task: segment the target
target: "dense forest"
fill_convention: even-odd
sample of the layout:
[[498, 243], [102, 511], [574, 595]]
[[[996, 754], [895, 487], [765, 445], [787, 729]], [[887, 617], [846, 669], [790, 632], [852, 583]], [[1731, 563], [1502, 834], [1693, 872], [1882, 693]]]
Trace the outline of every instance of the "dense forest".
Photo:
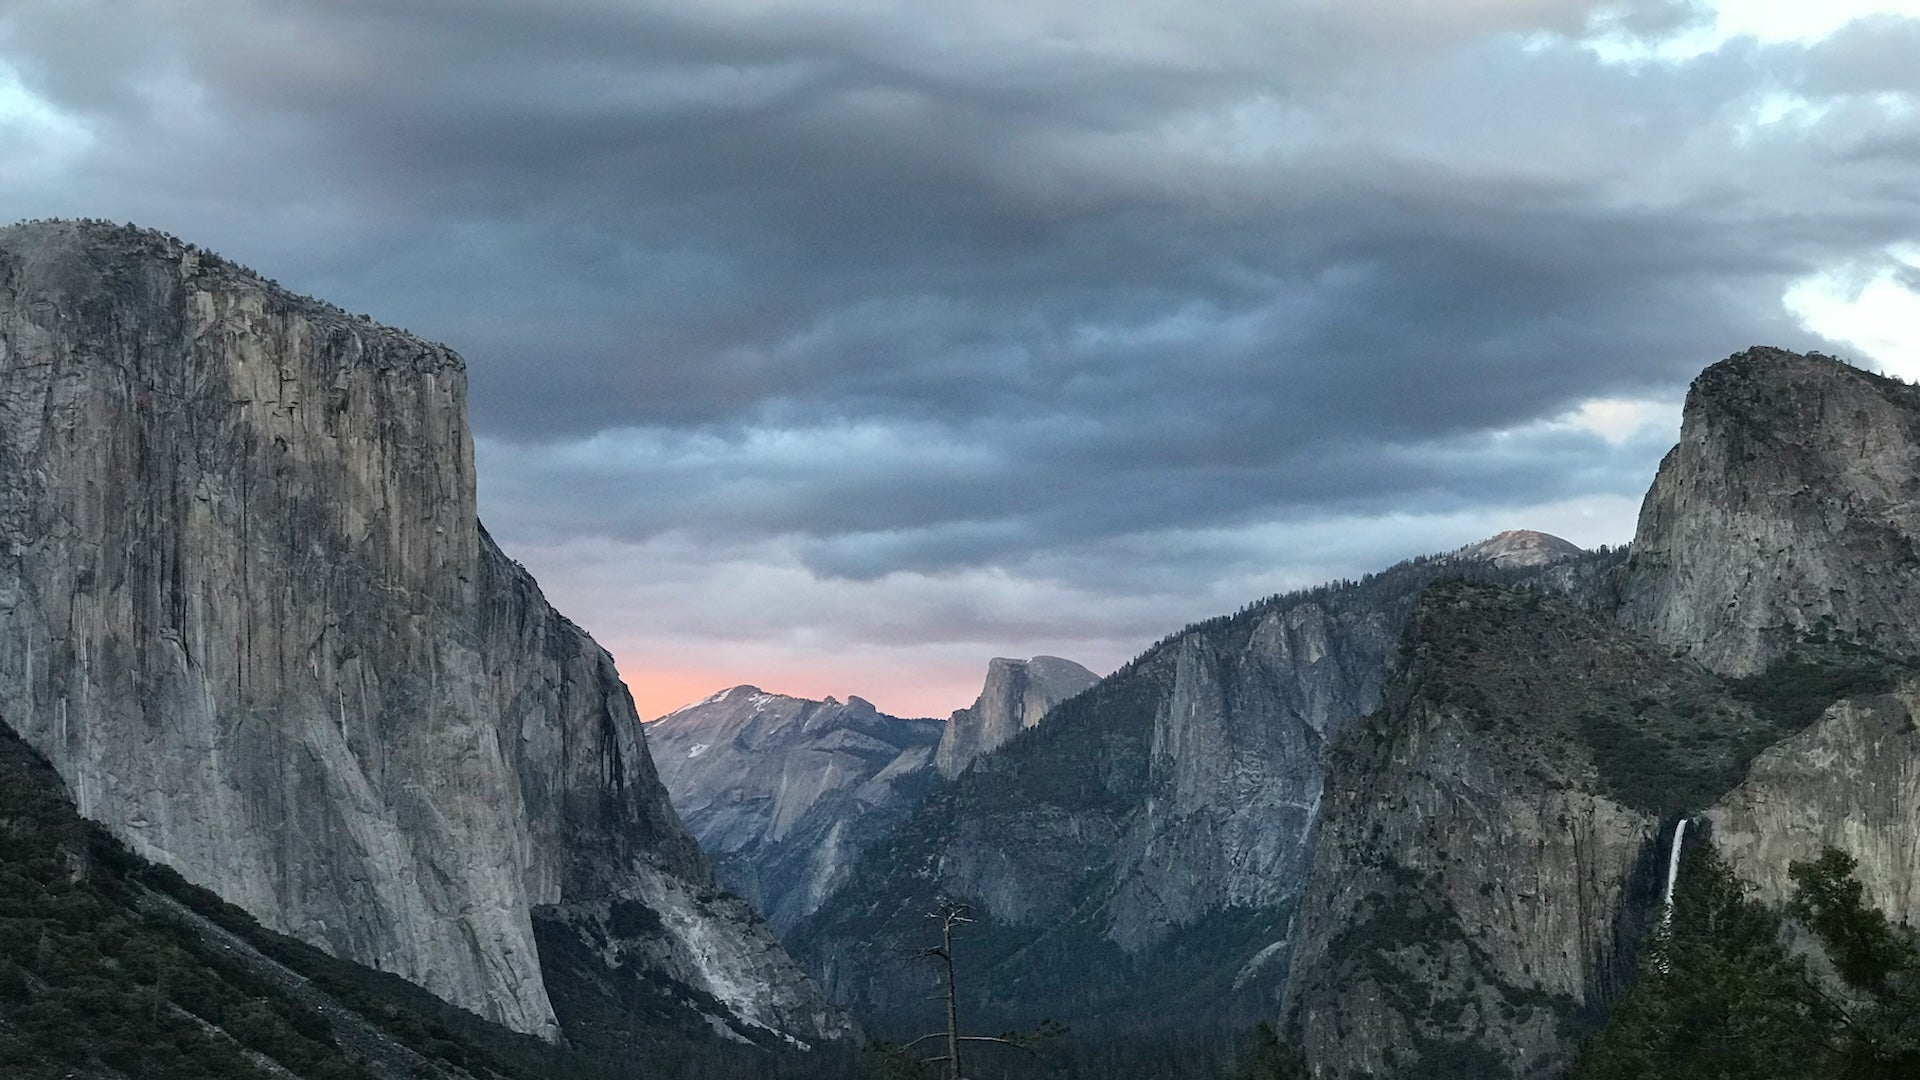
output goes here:
[[1920, 1075], [1920, 937], [1866, 904], [1851, 856], [1829, 848], [1818, 860], [1793, 864], [1794, 896], [1786, 913], [1756, 901], [1723, 861], [1709, 837], [1686, 844], [1670, 915], [1643, 952], [1637, 980], [1599, 1031], [1587, 1041], [1572, 1072], [1573, 1080], [1803, 1080], [1909, 1080]]

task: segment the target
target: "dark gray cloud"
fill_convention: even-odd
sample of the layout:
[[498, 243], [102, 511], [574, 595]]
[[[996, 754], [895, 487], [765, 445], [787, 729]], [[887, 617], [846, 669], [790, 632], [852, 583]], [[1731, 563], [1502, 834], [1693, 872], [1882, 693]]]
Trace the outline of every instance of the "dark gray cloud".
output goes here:
[[872, 0], [232, 2], [0, 2], [0, 133], [26, 150], [0, 167], [0, 198], [17, 213], [126, 217], [179, 232], [305, 290], [451, 343], [469, 358], [489, 522], [636, 664], [682, 640], [765, 663], [878, 641], [1004, 652], [1083, 645], [1105, 663], [1183, 619], [1274, 589], [1560, 514], [1590, 539], [1617, 538], [1665, 443], [1680, 389], [1701, 365], [1756, 341], [1850, 352], [1781, 304], [1792, 286], [1920, 238], [1914, 147], [1920, 140], [1920, 21], [1880, 15], [1808, 42], [1735, 39], [1630, 61], [1608, 42], [1678, 40], [1714, 24], [1705, 3], [1497, 0], [1469, 5], [985, 0], [936, 7]]

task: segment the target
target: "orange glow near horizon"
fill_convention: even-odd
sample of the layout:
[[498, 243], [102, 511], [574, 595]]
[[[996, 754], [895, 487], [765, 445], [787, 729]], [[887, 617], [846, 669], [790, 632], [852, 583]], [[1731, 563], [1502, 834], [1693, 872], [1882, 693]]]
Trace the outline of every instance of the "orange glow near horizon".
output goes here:
[[649, 722], [729, 687], [750, 684], [768, 692], [813, 699], [863, 697], [883, 713], [897, 716], [946, 718], [952, 711], [972, 705], [985, 677], [986, 656], [969, 670], [919, 668], [909, 677], [891, 676], [884, 669], [855, 665], [817, 664], [801, 669], [779, 666], [754, 670], [744, 667], [663, 667], [643, 663], [629, 654], [616, 653], [616, 659], [642, 719]]

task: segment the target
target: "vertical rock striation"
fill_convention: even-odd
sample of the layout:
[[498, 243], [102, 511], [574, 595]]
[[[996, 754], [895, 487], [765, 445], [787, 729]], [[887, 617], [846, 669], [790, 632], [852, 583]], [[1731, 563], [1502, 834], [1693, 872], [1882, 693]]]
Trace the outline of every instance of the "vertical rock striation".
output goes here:
[[[1754, 720], [1712, 674], [1559, 599], [1455, 582], [1428, 589], [1409, 629], [1401, 668], [1379, 711], [1351, 727], [1332, 754], [1318, 848], [1297, 924], [1284, 1010], [1317, 1075], [1546, 1077], [1563, 1071], [1576, 1037], [1603, 1012], [1627, 973], [1661, 885], [1658, 838], [1674, 807], [1733, 771], [1734, 744]], [[1696, 775], [1690, 762], [1721, 759], [1708, 776]]]
[[999, 748], [1020, 732], [1038, 725], [1053, 707], [1092, 686], [1099, 677], [1077, 663], [1056, 657], [1039, 656], [1026, 660], [998, 658], [990, 659], [984, 687], [972, 707], [952, 713], [940, 740], [934, 762], [942, 776], [950, 779], [965, 770], [976, 758]]
[[500, 553], [477, 525], [463, 365], [451, 351], [284, 291], [208, 254], [153, 233], [94, 224], [42, 223], [0, 230], [0, 708], [63, 775], [84, 814], [107, 825], [143, 857], [172, 866], [283, 932], [398, 975], [522, 1032], [558, 1033], [534, 925], [632, 901], [674, 910], [665, 930], [632, 953], [643, 969], [713, 995], [737, 1026], [814, 1038], [846, 1030], [753, 919], [713, 900], [708, 868], [661, 791], [627, 693], [603, 650], [548, 606], [527, 574]]

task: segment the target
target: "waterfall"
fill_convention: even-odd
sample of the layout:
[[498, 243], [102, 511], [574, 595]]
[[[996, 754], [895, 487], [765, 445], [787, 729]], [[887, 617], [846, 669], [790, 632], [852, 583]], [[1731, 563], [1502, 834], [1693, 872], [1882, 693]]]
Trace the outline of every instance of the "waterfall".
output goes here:
[[1688, 818], [1682, 817], [1677, 823], [1671, 843], [1668, 869], [1663, 900], [1663, 925], [1671, 921], [1675, 887], [1681, 858], [1683, 839], [1688, 823]]

